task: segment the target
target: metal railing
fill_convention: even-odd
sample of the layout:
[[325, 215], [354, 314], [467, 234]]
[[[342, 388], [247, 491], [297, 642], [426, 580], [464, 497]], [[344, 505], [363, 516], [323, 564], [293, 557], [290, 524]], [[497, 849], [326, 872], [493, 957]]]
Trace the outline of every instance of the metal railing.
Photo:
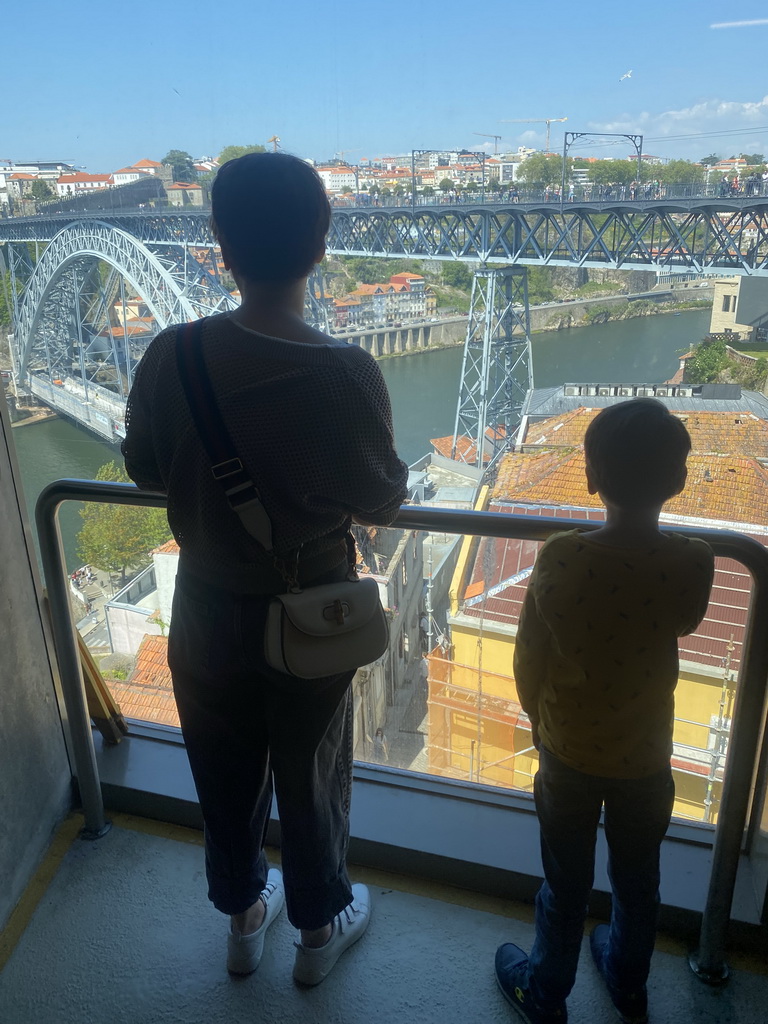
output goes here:
[[[562, 193], [560, 187], [536, 183], [528, 185], [510, 185], [486, 184], [485, 188], [470, 189], [465, 186], [445, 191], [437, 190], [431, 195], [418, 191], [413, 197], [409, 187], [387, 194], [362, 192], [330, 196], [331, 206], [341, 209], [384, 207], [388, 208], [529, 204], [538, 205], [542, 203], [563, 204], [657, 203], [667, 201], [718, 199], [729, 205], [747, 204], [757, 199], [768, 199], [768, 180], [755, 182], [744, 181], [736, 188], [725, 188], [719, 183], [702, 184], [697, 182], [666, 184], [658, 182], [642, 182], [638, 184], [576, 185]], [[210, 205], [182, 205], [163, 199], [152, 199], [140, 205], [126, 204], [123, 199], [104, 189], [104, 193], [86, 196], [80, 203], [76, 200], [53, 201], [39, 205], [35, 214], [19, 213], [19, 218], [82, 217], [102, 217], [106, 215], [138, 215], [148, 217], [171, 213], [210, 215]], [[15, 219], [6, 211], [0, 210], [0, 219]]]
[[[698, 951], [689, 958], [696, 976], [713, 985], [728, 979], [725, 945], [739, 862], [747, 826], [751, 788], [760, 752], [768, 678], [768, 550], [751, 538], [734, 532], [674, 526], [674, 532], [708, 541], [717, 556], [733, 559], [746, 567], [752, 576], [753, 587], [731, 729], [707, 898], [703, 915]], [[36, 504], [35, 517], [51, 614], [52, 628], [76, 772], [85, 816], [85, 836], [101, 836], [109, 827], [104, 810], [92, 733], [83, 684], [76, 635], [70, 613], [67, 575], [57, 514], [64, 501], [98, 502], [165, 508], [166, 495], [138, 490], [135, 485], [66, 479], [50, 483], [41, 493]], [[567, 528], [597, 529], [600, 524], [553, 518], [404, 506], [391, 527], [441, 533], [545, 541], [553, 532]]]

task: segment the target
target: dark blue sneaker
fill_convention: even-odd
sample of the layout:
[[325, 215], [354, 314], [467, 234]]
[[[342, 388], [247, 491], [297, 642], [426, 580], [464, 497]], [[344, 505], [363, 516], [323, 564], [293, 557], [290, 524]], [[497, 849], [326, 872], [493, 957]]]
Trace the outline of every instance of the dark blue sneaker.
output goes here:
[[548, 1010], [536, 1004], [527, 986], [528, 956], [521, 948], [511, 943], [505, 943], [497, 949], [495, 961], [495, 972], [498, 985], [506, 999], [526, 1024], [567, 1024], [567, 1010], [564, 1002], [555, 1010]]
[[647, 1024], [648, 1020], [647, 1005], [647, 990], [645, 986], [633, 991], [620, 989], [613, 986], [606, 974], [605, 963], [610, 930], [608, 925], [600, 924], [595, 927], [590, 936], [590, 949], [594, 963], [605, 984], [613, 1004], [623, 1024]]

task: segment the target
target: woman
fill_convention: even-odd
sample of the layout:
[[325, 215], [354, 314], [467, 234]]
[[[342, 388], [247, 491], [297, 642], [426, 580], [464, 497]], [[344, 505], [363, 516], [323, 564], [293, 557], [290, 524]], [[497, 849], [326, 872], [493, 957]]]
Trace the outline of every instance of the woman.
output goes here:
[[[243, 295], [239, 310], [206, 319], [200, 342], [213, 391], [238, 455], [257, 487], [271, 522], [276, 559], [250, 536], [228, 504], [195, 428], [176, 367], [176, 328], [160, 332], [141, 361], [128, 404], [124, 450], [127, 471], [140, 487], [168, 493], [168, 520], [181, 549], [169, 641], [169, 660], [181, 725], [205, 823], [206, 865], [210, 900], [231, 918], [227, 965], [231, 973], [248, 974], [258, 967], [266, 932], [285, 899], [289, 919], [299, 932], [293, 978], [311, 986], [325, 978], [343, 951], [363, 934], [369, 920], [370, 900], [365, 885], [350, 886], [346, 866], [352, 759], [350, 673], [303, 681], [269, 668], [263, 654], [264, 625], [269, 596], [286, 591], [282, 566], [298, 558], [298, 577], [303, 587], [343, 579], [347, 569], [346, 538], [351, 521], [387, 525], [406, 496], [407, 468], [394, 451], [389, 396], [376, 362], [360, 348], [336, 341], [303, 322], [305, 280], [323, 256], [331, 210], [320, 178], [307, 163], [287, 154], [249, 154], [222, 166], [212, 190], [212, 222], [223, 260]], [[283, 873], [269, 869], [263, 849], [274, 787], [280, 813]]]

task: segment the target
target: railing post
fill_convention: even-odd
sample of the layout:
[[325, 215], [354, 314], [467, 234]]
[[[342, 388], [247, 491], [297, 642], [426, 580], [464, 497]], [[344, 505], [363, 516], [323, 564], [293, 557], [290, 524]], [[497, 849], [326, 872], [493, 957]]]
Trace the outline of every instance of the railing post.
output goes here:
[[729, 970], [725, 957], [725, 947], [733, 897], [750, 801], [752, 779], [759, 754], [759, 744], [763, 723], [768, 667], [768, 644], [756, 642], [759, 630], [764, 630], [768, 619], [768, 583], [764, 568], [756, 572], [745, 558], [745, 551], [740, 547], [739, 560], [753, 571], [754, 586], [743, 647], [744, 659], [739, 676], [717, 825], [707, 899], [703, 915], [698, 949], [689, 956], [690, 967], [699, 979], [711, 985], [722, 985], [728, 980]]
[[67, 575], [58, 520], [58, 509], [62, 499], [56, 496], [57, 484], [53, 484], [41, 493], [36, 506], [35, 515], [45, 582], [51, 613], [51, 624], [64, 697], [66, 721], [71, 738], [74, 765], [84, 813], [85, 823], [81, 833], [82, 839], [94, 839], [103, 836], [111, 828], [105, 814], [85, 693], [75, 627], [70, 612]]

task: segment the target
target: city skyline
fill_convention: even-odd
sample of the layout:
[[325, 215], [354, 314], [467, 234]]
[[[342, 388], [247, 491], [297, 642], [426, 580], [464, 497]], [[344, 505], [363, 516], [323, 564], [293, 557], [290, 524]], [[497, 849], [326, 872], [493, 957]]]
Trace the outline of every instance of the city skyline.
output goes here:
[[[63, 159], [97, 172], [114, 170], [147, 155], [160, 160], [170, 148], [214, 156], [227, 144], [265, 143], [276, 134], [287, 151], [321, 161], [341, 152], [349, 161], [419, 148], [494, 150], [494, 140], [474, 133], [500, 134], [500, 149], [545, 148], [545, 124], [504, 124], [509, 120], [569, 118], [551, 126], [551, 150], [561, 151], [563, 131], [642, 133], [647, 153], [688, 158], [768, 150], [768, 90], [760, 73], [768, 31], [762, 3], [751, 0], [738, 9], [744, 23], [721, 29], [721, 6], [712, 2], [671, 7], [655, 0], [622, 14], [608, 1], [581, 10], [559, 0], [549, 5], [546, 18], [522, 5], [490, 0], [476, 16], [454, 1], [421, 0], [400, 17], [355, 18], [339, 4], [326, 5], [321, 15], [304, 0], [286, 8], [255, 9], [241, 0], [232, 0], [214, 19], [207, 4], [188, 4], [181, 19], [176, 5], [136, 0], [127, 24], [125, 13], [85, 0], [76, 18], [47, 0], [41, 0], [33, 33], [21, 8], [10, 9], [3, 28], [17, 44], [6, 53], [6, 98], [0, 160]], [[572, 150], [573, 155], [625, 155], [626, 146], [593, 146]]]

